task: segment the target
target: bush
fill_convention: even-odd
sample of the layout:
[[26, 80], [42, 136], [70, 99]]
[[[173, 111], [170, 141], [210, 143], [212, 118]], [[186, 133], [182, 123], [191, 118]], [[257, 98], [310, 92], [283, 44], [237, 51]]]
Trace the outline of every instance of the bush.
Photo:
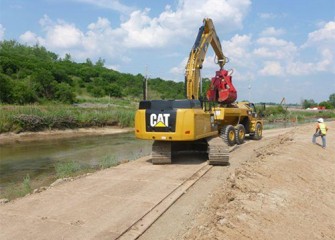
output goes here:
[[72, 176], [73, 174], [81, 169], [81, 167], [79, 163], [72, 161], [70, 162], [65, 162], [67, 163], [60, 162], [55, 164], [55, 169], [57, 178], [63, 178]]
[[267, 107], [264, 112], [265, 116], [275, 115], [282, 114], [286, 114], [287, 112], [287, 110], [283, 108], [284, 107], [280, 105], [278, 106]]
[[43, 118], [35, 115], [29, 115], [21, 114], [19, 115], [14, 117], [14, 123], [15, 123], [22, 129], [26, 131], [36, 131], [44, 129], [46, 126], [45, 122]]
[[22, 185], [23, 189], [23, 195], [25, 195], [31, 192], [32, 188], [31, 190], [30, 178], [29, 174], [27, 174], [23, 181]]
[[70, 104], [74, 103], [75, 99], [75, 95], [73, 90], [71, 86], [68, 84], [63, 82], [63, 83], [58, 84], [55, 86], [56, 90], [55, 91], [55, 99], [59, 100], [61, 102], [66, 103], [70, 103]]

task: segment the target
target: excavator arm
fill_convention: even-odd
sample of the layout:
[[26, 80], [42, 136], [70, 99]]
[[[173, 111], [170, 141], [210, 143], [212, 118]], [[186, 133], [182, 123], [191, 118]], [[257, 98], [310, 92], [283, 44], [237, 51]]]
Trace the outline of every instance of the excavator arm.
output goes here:
[[205, 59], [206, 54], [208, 49], [208, 46], [210, 43], [215, 53], [221, 70], [227, 62], [227, 58], [223, 55], [221, 44], [219, 39], [216, 33], [215, 28], [211, 19], [207, 18], [203, 20], [203, 26], [200, 27], [196, 40], [190, 52], [188, 61], [186, 67], [185, 75], [186, 97], [189, 99], [199, 99], [199, 88], [201, 77], [200, 70], [202, 69], [202, 65]]

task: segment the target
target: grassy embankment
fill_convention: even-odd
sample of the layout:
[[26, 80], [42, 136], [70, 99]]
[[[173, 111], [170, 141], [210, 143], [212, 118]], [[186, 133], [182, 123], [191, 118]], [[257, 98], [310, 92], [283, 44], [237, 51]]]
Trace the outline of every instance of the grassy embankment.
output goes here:
[[67, 129], [91, 127], [118, 126], [123, 127], [133, 127], [134, 121], [134, 115], [136, 107], [132, 102], [125, 100], [118, 100], [106, 98], [101, 99], [90, 99], [90, 103], [84, 103], [86, 99], [79, 99], [80, 104], [76, 105], [71, 105], [50, 103], [41, 105], [0, 105], [0, 133], [13, 132], [38, 131], [56, 129]]

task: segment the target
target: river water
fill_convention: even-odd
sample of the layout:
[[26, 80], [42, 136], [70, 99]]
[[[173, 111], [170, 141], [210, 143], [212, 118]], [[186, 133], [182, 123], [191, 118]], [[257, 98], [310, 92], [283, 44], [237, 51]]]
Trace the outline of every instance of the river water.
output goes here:
[[85, 166], [96, 167], [103, 158], [112, 157], [120, 161], [125, 160], [133, 160], [139, 157], [150, 154], [152, 142], [143, 140], [136, 140], [133, 133], [124, 133], [120, 134], [99, 136], [79, 137], [67, 139], [47, 140], [28, 142], [22, 142], [0, 145], [0, 191], [10, 184], [21, 183], [28, 173], [31, 179], [42, 178], [48, 175], [55, 175], [55, 164], [58, 162], [68, 162], [73, 161]]

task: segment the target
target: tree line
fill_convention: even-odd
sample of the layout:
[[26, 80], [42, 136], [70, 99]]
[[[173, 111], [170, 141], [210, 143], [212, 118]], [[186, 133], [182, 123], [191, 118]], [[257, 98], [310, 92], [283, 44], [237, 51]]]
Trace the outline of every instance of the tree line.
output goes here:
[[[100, 59], [94, 63], [89, 59], [82, 63], [77, 63], [73, 61], [70, 54], [66, 54], [64, 58], [60, 58], [57, 54], [49, 51], [44, 47], [39, 45], [31, 46], [23, 45], [13, 40], [0, 42], [0, 103], [13, 104], [24, 104], [40, 102], [53, 101], [67, 103], [72, 103], [76, 102], [76, 96], [83, 95], [88, 95], [94, 97], [102, 97], [107, 96], [120, 98], [125, 97], [131, 97], [135, 99], [142, 99], [144, 76], [140, 74], [135, 75], [123, 73], [104, 67], [104, 60]], [[158, 78], [154, 78], [148, 81], [148, 86], [149, 92], [153, 92], [156, 98], [167, 99], [174, 99], [183, 98], [184, 94], [184, 90], [183, 83], [179, 83], [172, 81], [168, 81]]]
[[334, 109], [335, 107], [335, 93], [334, 93], [330, 95], [328, 100], [327, 101], [323, 101], [319, 103], [316, 102], [312, 99], [304, 99], [302, 102], [302, 104], [303, 108], [307, 109], [308, 108], [319, 107], [317, 106], [324, 107], [326, 109]]

